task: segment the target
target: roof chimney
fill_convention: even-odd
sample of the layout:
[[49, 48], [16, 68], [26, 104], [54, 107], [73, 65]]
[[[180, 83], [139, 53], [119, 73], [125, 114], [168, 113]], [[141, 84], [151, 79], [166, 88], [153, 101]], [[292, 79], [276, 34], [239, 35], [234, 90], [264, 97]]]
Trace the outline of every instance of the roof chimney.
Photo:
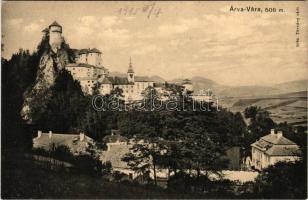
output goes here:
[[52, 131], [49, 131], [49, 137], [51, 140], [52, 135]]
[[270, 134], [274, 135], [275, 133], [275, 129], [271, 129], [271, 130]]
[[37, 138], [40, 138], [42, 134], [42, 131], [38, 130]]
[[279, 138], [281, 138], [283, 136], [283, 132], [282, 131], [278, 131], [277, 136]]
[[85, 135], [84, 133], [80, 133], [80, 141], [84, 141]]

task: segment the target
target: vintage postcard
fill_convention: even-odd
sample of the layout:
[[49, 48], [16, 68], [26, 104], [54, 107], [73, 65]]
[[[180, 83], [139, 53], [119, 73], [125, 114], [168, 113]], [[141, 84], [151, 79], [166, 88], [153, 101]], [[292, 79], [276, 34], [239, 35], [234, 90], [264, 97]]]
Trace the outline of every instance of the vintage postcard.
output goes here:
[[201, 199], [282, 199], [307, 199], [307, 91], [308, 57], [308, 5], [306, 1], [2, 1], [1, 10], [1, 198], [6, 199]]

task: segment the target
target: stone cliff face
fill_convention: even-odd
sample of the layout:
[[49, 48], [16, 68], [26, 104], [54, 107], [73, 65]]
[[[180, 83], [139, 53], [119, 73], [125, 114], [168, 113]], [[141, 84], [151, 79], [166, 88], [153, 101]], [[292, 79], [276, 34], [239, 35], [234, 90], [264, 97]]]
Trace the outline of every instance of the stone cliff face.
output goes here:
[[65, 69], [66, 64], [69, 62], [67, 50], [63, 49], [58, 50], [56, 53], [49, 49], [44, 52], [40, 59], [39, 66], [35, 83], [33, 87], [28, 89], [24, 94], [24, 102], [23, 107], [21, 111], [21, 116], [27, 123], [31, 124], [33, 122], [32, 113], [38, 112], [46, 107], [47, 102], [51, 95], [50, 87], [53, 86], [58, 75], [61, 70]]

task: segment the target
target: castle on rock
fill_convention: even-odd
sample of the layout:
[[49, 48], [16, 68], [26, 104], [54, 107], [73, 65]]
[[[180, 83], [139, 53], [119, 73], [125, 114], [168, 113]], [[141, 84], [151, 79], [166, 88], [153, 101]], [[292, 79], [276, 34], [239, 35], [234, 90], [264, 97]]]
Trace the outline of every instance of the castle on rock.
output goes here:
[[[122, 89], [125, 102], [140, 100], [142, 99], [142, 92], [148, 87], [153, 87], [159, 91], [164, 91], [163, 84], [159, 83], [154, 83], [154, 81], [146, 77], [136, 76], [133, 68], [132, 59], [129, 60], [128, 68], [126, 77], [113, 77], [109, 76], [109, 70], [103, 66], [102, 61], [102, 52], [95, 48], [91, 49], [73, 49], [74, 53], [74, 63], [70, 63], [66, 64], [65, 69], [70, 72], [74, 79], [79, 81], [81, 86], [84, 93], [89, 94], [93, 94], [93, 90], [95, 86], [98, 86], [99, 93], [103, 95], [109, 94], [113, 89], [117, 88]], [[62, 34], [62, 26], [55, 21], [47, 28], [43, 30], [43, 37], [49, 36], [49, 44], [52, 50], [56, 53], [61, 47], [61, 45], [64, 40]]]

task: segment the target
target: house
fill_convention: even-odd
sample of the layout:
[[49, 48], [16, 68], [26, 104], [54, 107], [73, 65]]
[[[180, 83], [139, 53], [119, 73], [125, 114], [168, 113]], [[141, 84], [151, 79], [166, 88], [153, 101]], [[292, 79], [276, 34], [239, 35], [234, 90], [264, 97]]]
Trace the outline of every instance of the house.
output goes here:
[[300, 149], [299, 151], [299, 146], [292, 141], [284, 137], [282, 132], [278, 130], [277, 134], [273, 128], [269, 134], [261, 138], [251, 145], [252, 151], [252, 160], [251, 162], [253, 167], [258, 170], [261, 170], [268, 167], [268, 166], [273, 165], [278, 162], [293, 162], [299, 159]]
[[83, 133], [77, 134], [66, 134], [52, 133], [54, 132], [50, 131], [47, 133], [43, 133], [43, 132], [39, 130], [37, 136], [38, 137], [33, 138], [33, 148], [36, 149], [41, 148], [47, 150], [47, 151], [54, 147], [59, 146], [67, 146], [74, 155], [77, 155], [87, 153], [87, 150], [89, 147], [94, 145], [94, 140]]
[[112, 164], [113, 171], [117, 171], [127, 175], [130, 179], [132, 179], [136, 178], [136, 175], [133, 170], [130, 169], [130, 168], [125, 161], [122, 161], [122, 159], [125, 155], [126, 154], [130, 152], [130, 148], [134, 145], [130, 144], [129, 145], [129, 140], [125, 137], [121, 136], [116, 130], [111, 130], [111, 135], [105, 136], [103, 140], [106, 144], [107, 146], [107, 150], [102, 152], [100, 159], [103, 163], [108, 162]]
[[[116, 172], [120, 172], [124, 174], [128, 177], [129, 180], [134, 180], [134, 179], [140, 182], [142, 182], [142, 180], [138, 180], [138, 179], [142, 179], [140, 175], [141, 175], [132, 170], [125, 161], [121, 161], [126, 154], [131, 152], [130, 148], [132, 148], [134, 144], [138, 143], [139, 144], [150, 144], [143, 140], [136, 141], [133, 139], [129, 139], [123, 136], [121, 136], [117, 130], [112, 130], [110, 135], [106, 136], [103, 140], [106, 144], [107, 146], [107, 150], [102, 152], [100, 158], [100, 159], [103, 163], [110, 162], [112, 166], [113, 171]], [[167, 169], [157, 168], [156, 171], [156, 176], [161, 182], [165, 182], [168, 176], [168, 171]], [[153, 180], [154, 178], [154, 172], [151, 168], [150, 176]]]

